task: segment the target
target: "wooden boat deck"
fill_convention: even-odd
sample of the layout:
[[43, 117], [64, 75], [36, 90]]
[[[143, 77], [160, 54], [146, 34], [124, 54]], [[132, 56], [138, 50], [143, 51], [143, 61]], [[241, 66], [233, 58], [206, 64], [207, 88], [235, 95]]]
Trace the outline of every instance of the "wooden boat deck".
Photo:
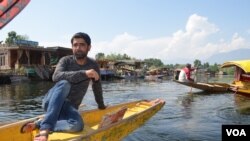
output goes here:
[[173, 80], [174, 82], [187, 86], [198, 89], [209, 92], [228, 92], [230, 87], [230, 85], [226, 83], [206, 83], [196, 82], [198, 83], [194, 82], [182, 82], [177, 80]]

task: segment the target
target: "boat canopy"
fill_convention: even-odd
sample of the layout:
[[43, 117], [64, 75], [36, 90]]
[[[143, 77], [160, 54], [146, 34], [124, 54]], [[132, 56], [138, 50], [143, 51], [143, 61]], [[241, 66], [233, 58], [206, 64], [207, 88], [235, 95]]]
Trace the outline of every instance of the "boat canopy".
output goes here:
[[27, 6], [30, 1], [31, 0], [0, 0], [0, 29], [1, 29], [6, 25], [17, 15]]
[[223, 63], [221, 67], [222, 68], [230, 67], [235, 66], [239, 67], [240, 68], [246, 72], [244, 73], [250, 73], [250, 60], [239, 60], [237, 61], [228, 61]]

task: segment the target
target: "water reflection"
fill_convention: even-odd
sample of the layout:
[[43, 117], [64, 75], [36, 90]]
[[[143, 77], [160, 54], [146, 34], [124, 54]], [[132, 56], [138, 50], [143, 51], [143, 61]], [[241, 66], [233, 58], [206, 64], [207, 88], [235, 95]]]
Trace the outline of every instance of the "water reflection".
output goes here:
[[250, 113], [250, 98], [248, 97], [243, 96], [238, 94], [235, 94], [234, 99], [235, 99], [235, 103], [236, 111], [240, 113], [240, 114], [244, 114], [249, 115]]
[[30, 83], [18, 83], [10, 85], [1, 85], [0, 88], [0, 121], [3, 122], [8, 122], [15, 121], [19, 119], [22, 119], [27, 118], [41, 114], [42, 110], [41, 109], [41, 100], [44, 94], [52, 84], [53, 83], [45, 82], [34, 82]]
[[179, 99], [178, 99], [183, 107], [182, 112], [184, 118], [192, 118], [192, 102], [194, 102], [194, 97], [193, 93], [188, 93], [183, 96], [179, 97]]
[[[103, 82], [104, 100], [106, 104], [110, 105], [137, 100], [161, 98], [165, 100], [166, 102], [165, 106], [160, 111], [141, 127], [124, 139], [124, 141], [164, 140], [221, 140], [221, 124], [250, 124], [250, 102], [247, 98], [231, 93], [222, 93], [210, 94], [193, 88], [191, 92], [190, 87], [189, 87], [175, 83], [170, 80], [164, 80], [160, 82], [146, 82], [141, 80], [133, 81], [125, 81]], [[53, 84], [48, 82], [33, 82], [29, 83], [25, 83], [12, 85], [0, 85], [0, 123], [3, 123], [33, 117], [42, 114], [41, 102], [44, 95]], [[84, 106], [80, 110], [92, 109], [97, 107], [91, 87], [88, 90], [86, 95], [83, 100]], [[217, 81], [221, 80], [224, 82], [231, 78], [212, 78], [212, 81]]]
[[226, 100], [226, 98], [223, 104], [222, 102], [222, 106], [219, 108], [218, 109], [217, 116], [224, 120], [226, 124], [249, 124], [250, 122], [250, 99], [247, 97], [237, 94], [231, 94], [233, 95]]

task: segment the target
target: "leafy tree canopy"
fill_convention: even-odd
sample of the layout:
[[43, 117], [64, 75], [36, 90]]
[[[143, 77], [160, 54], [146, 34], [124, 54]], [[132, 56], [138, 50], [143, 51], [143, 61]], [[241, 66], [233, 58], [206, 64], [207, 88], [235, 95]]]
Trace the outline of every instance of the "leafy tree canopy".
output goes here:
[[10, 45], [16, 44], [15, 43], [15, 41], [18, 40], [27, 40], [28, 38], [28, 36], [24, 35], [19, 35], [14, 31], [12, 31], [8, 33], [8, 36], [5, 41], [5, 44]]
[[114, 60], [112, 61], [117, 60], [132, 60], [136, 58], [133, 58], [127, 55], [128, 54], [122, 54], [124, 55], [120, 54], [113, 54], [113, 53], [109, 55], [105, 55], [104, 53], [97, 53], [95, 57], [97, 60], [105, 60], [103, 59], [110, 60]]
[[201, 65], [201, 61], [197, 59], [194, 61], [194, 67], [200, 67]]
[[163, 67], [164, 65], [160, 59], [152, 58], [148, 58], [150, 59], [144, 59], [144, 63], [148, 66], [147, 67], [151, 68], [152, 67], [157, 67], [155, 68], [159, 67]]

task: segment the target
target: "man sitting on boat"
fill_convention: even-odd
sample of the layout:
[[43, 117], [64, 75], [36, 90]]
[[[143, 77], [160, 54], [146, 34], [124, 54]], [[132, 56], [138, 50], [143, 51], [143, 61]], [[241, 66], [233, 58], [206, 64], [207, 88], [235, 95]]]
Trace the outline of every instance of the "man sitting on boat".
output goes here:
[[98, 64], [92, 59], [87, 56], [89, 51], [91, 48], [91, 40], [88, 34], [79, 32], [74, 35], [71, 40], [73, 55], [66, 56], [60, 59], [60, 60], [56, 67], [55, 71], [53, 75], [53, 81], [57, 82], [54, 87], [49, 90], [47, 94], [43, 100], [43, 107], [46, 112], [44, 118], [35, 122], [28, 123], [24, 125], [21, 129], [21, 133], [25, 133], [30, 132], [38, 128], [40, 133], [33, 139], [36, 141], [48, 141], [48, 134], [51, 132], [78, 132], [83, 130], [84, 124], [81, 116], [78, 111], [78, 108], [83, 98], [87, 91], [90, 81], [92, 81], [92, 87], [97, 104], [99, 109], [105, 109], [106, 107], [103, 101], [103, 95], [101, 83], [100, 78], [100, 70]]
[[193, 68], [191, 68], [191, 64], [187, 63], [185, 67], [181, 70], [179, 75], [178, 80], [182, 82], [194, 82], [194, 79], [191, 78], [191, 72], [197, 69]]

